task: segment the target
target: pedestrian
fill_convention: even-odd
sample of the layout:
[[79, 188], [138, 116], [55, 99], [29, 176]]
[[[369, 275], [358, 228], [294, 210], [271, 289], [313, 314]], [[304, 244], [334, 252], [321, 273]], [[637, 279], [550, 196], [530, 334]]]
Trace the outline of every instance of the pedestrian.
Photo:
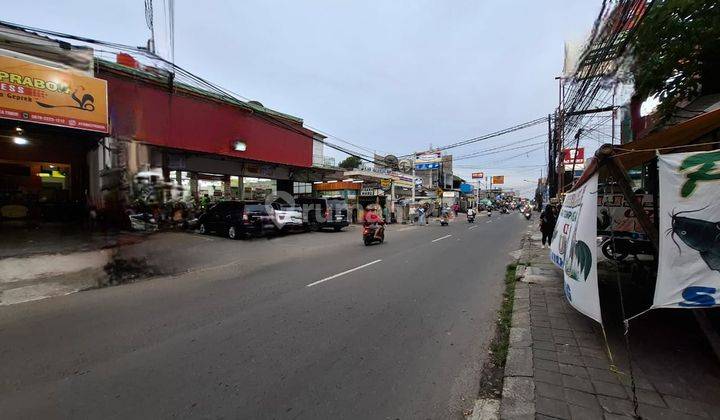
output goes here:
[[426, 211], [424, 206], [422, 206], [417, 209], [418, 219], [418, 224], [420, 225], [424, 225], [426, 222]]
[[540, 228], [542, 236], [542, 247], [545, 248], [551, 244], [552, 236], [557, 220], [557, 216], [554, 204], [547, 204], [543, 210], [540, 217]]

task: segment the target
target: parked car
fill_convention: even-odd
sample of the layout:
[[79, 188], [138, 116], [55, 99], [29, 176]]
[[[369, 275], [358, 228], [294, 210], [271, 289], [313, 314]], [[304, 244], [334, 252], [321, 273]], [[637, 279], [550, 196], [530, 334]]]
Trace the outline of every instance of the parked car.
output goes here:
[[271, 205], [274, 211], [274, 215], [273, 219], [277, 228], [282, 231], [286, 231], [298, 229], [302, 229], [304, 226], [301, 206], [285, 204], [276, 202]]
[[336, 231], [340, 231], [344, 227], [349, 226], [348, 211], [348, 205], [344, 198], [338, 197], [326, 198], [299, 198], [296, 202], [297, 205], [301, 206], [302, 210], [303, 221], [310, 230], [318, 230], [324, 228], [332, 228]]
[[200, 233], [204, 234], [213, 232], [225, 235], [232, 239], [236, 239], [253, 234], [260, 235], [275, 231], [276, 227], [273, 221], [273, 215], [274, 211], [271, 207], [259, 202], [245, 201], [221, 201], [211, 207], [198, 218], [197, 226]]

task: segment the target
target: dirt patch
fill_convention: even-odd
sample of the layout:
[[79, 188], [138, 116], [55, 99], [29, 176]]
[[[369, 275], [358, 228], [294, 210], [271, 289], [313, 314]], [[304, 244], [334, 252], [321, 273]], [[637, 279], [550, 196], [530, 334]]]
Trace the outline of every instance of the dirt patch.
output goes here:
[[106, 274], [106, 279], [99, 286], [104, 287], [135, 282], [135, 281], [155, 275], [158, 271], [148, 264], [146, 258], [130, 258], [126, 259], [120, 258], [114, 258], [112, 261], [105, 265], [104, 269]]

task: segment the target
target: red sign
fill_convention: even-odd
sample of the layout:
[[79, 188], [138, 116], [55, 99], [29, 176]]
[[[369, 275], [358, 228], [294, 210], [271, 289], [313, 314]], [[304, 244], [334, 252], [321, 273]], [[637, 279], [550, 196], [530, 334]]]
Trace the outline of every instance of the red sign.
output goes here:
[[484, 173], [482, 172], [476, 172], [471, 174], [472, 179], [480, 179], [484, 178]]
[[576, 149], [563, 149], [563, 164], [584, 164], [585, 160], [584, 155], [584, 148], [580, 148]]

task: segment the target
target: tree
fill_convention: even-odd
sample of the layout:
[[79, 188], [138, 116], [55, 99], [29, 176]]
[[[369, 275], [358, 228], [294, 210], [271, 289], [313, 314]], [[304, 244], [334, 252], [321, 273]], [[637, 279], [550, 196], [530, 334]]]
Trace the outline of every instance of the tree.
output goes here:
[[339, 163], [339, 167], [349, 170], [355, 169], [359, 167], [360, 166], [362, 162], [360, 158], [356, 156], [351, 155]]
[[659, 110], [666, 118], [673, 114], [678, 103], [687, 99], [691, 100], [699, 96], [720, 92], [720, 3], [716, 0], [655, 0], [630, 41], [634, 60], [632, 67], [636, 93], [641, 99], [657, 95], [660, 101]]

